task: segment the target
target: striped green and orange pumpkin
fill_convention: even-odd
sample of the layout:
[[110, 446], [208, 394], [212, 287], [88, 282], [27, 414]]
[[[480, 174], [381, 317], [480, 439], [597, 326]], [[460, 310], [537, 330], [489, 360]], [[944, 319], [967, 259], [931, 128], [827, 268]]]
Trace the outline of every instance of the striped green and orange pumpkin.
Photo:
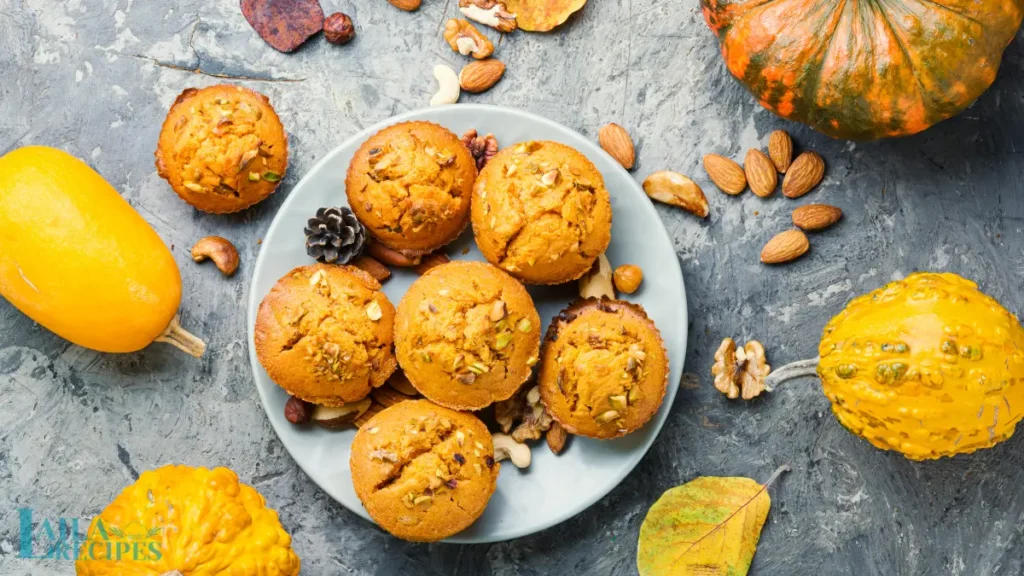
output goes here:
[[783, 117], [802, 122], [836, 138], [865, 140], [914, 134], [959, 113], [975, 101], [994, 81], [1003, 53], [1021, 25], [1024, 0], [702, 0], [704, 18], [720, 40], [722, 54], [729, 71], [745, 85], [764, 107]]

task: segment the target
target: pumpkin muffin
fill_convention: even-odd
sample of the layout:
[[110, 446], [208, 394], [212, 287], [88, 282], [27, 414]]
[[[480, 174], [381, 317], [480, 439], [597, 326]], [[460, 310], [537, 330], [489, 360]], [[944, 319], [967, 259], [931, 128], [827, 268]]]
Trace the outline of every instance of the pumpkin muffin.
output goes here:
[[393, 330], [394, 308], [380, 289], [380, 284], [370, 275], [355, 267], [319, 264], [295, 268], [277, 282], [261, 303], [255, 326], [255, 345], [258, 358], [272, 380], [292, 395], [317, 405], [336, 406], [360, 400], [386, 381], [398, 366], [393, 351]]
[[668, 358], [659, 332], [641, 306], [622, 301], [590, 298], [576, 302], [554, 319], [546, 334], [539, 379], [542, 400], [551, 416], [570, 433], [602, 439], [607, 439], [625, 435], [640, 428], [657, 412], [665, 395], [668, 373]]
[[199, 210], [214, 213], [229, 213], [239, 211], [263, 200], [275, 191], [288, 166], [288, 146], [285, 130], [266, 96], [242, 87], [230, 85], [218, 85], [200, 89], [186, 89], [174, 102], [163, 125], [155, 155], [157, 171], [183, 200]]
[[540, 319], [530, 295], [520, 283], [497, 268], [482, 262], [456, 261], [433, 268], [411, 286], [399, 304], [395, 324], [395, 341], [398, 360], [410, 382], [423, 395], [434, 402], [458, 410], [477, 410], [511, 397], [529, 377], [538, 360], [540, 341]]
[[575, 280], [591, 269], [595, 259], [608, 248], [611, 236], [612, 213], [609, 196], [600, 173], [588, 159], [573, 148], [554, 142], [531, 141], [519, 144], [498, 153], [483, 169], [474, 187], [472, 219], [476, 242], [488, 261], [526, 283], [537, 284], [556, 284]]
[[384, 529], [395, 536], [409, 541], [434, 542], [451, 536], [470, 526], [483, 512], [496, 487], [500, 466], [495, 460], [492, 438], [485, 425], [474, 415], [443, 408], [425, 400], [403, 401], [377, 414], [359, 429], [351, 445], [350, 466], [354, 489], [370, 516]]
[[441, 126], [427, 122], [405, 122], [385, 128], [366, 141], [355, 154], [347, 173], [346, 190], [350, 206], [358, 218], [376, 239], [386, 246], [410, 256], [426, 254], [456, 239], [468, 224], [472, 187], [477, 175], [476, 164], [470, 152], [456, 135]]

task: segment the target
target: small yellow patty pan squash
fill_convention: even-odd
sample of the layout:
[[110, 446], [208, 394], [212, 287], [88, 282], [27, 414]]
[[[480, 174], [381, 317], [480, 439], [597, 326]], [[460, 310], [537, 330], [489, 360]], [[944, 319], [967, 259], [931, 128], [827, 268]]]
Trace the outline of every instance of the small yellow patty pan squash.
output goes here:
[[1015, 317], [974, 283], [954, 274], [916, 273], [852, 300], [844, 310], [827, 324], [820, 344], [817, 371], [837, 419], [846, 427], [880, 449], [897, 450], [913, 460], [940, 458], [990, 447], [1011, 437], [1024, 409], [1024, 331]]
[[225, 468], [206, 469], [172, 465], [143, 473], [136, 483], [125, 489], [92, 523], [75, 565], [77, 576], [297, 576], [300, 570], [300, 561], [291, 548], [291, 538], [281, 525], [276, 512], [266, 507], [265, 500], [256, 490], [239, 482], [236, 474]]

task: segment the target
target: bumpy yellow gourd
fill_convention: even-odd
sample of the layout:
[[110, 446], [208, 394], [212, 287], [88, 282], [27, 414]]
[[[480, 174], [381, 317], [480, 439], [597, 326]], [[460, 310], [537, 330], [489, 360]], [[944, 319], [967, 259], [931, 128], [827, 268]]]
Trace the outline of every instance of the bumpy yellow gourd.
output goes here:
[[855, 299], [825, 327], [817, 370], [836, 416], [842, 424], [877, 447], [901, 452], [910, 459], [921, 460], [971, 452], [992, 446], [1010, 437], [1024, 410], [1024, 333], [1016, 318], [992, 298], [979, 291], [976, 284], [954, 274], [917, 273]]
[[276, 512], [266, 507], [264, 498], [251, 487], [240, 483], [235, 473], [225, 468], [208, 469], [172, 465], [143, 473], [136, 483], [125, 489], [91, 524], [75, 565], [77, 576], [158, 576], [170, 574], [177, 576], [292, 576], [299, 574], [300, 561], [291, 548], [291, 538], [281, 525]]
[[34, 146], [17, 149], [0, 158], [0, 294], [32, 319], [71, 342], [103, 352], [136, 352], [160, 337], [192, 353], [201, 353], [202, 342], [176, 328], [175, 316], [181, 300], [181, 278], [176, 264], [166, 245], [141, 216], [101, 176], [79, 159], [54, 148]]

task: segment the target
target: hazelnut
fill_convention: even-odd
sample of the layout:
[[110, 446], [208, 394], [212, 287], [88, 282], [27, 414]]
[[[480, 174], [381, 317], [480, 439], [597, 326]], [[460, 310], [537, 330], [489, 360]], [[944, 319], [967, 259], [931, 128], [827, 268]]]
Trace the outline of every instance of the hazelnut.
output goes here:
[[615, 270], [613, 276], [615, 287], [622, 293], [630, 294], [636, 291], [639, 287], [643, 278], [643, 274], [641, 268], [635, 265], [628, 264], [617, 267]]
[[346, 44], [354, 38], [355, 34], [354, 24], [349, 16], [343, 13], [338, 12], [331, 15], [324, 21], [324, 33], [327, 41], [333, 44], [340, 45]]
[[294, 396], [290, 396], [285, 406], [284, 411], [286, 419], [291, 423], [296, 425], [308, 422], [312, 414], [312, 408], [310, 404], [299, 398]]

